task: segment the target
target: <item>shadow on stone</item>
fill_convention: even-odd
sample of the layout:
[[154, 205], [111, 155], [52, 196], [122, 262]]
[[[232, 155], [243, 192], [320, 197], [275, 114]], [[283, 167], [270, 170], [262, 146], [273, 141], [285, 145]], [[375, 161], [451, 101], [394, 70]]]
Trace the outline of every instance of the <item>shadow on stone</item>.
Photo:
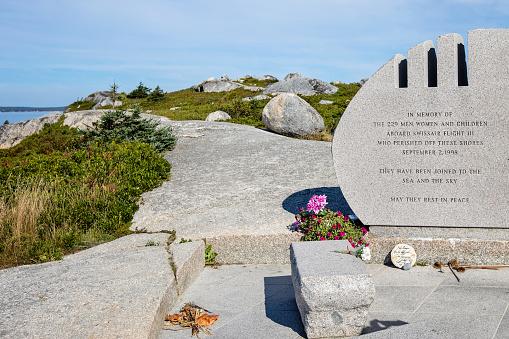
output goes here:
[[264, 277], [265, 299], [265, 307], [266, 317], [278, 324], [290, 328], [299, 335], [306, 338], [306, 335], [295, 299], [295, 296], [291, 276], [273, 276], [273, 277]]
[[298, 214], [299, 207], [306, 208], [310, 198], [314, 195], [326, 195], [328, 204], [325, 206], [334, 211], [341, 211], [344, 215], [353, 214], [353, 212], [344, 197], [340, 187], [321, 187], [319, 188], [313, 188], [300, 191], [292, 194], [283, 201], [282, 206], [285, 210], [293, 214]]
[[383, 321], [376, 319], [374, 319], [370, 321], [369, 325], [364, 328], [362, 332], [362, 334], [366, 334], [375, 332], [387, 329], [391, 327], [397, 326], [401, 326], [409, 323], [400, 320], [392, 321]]

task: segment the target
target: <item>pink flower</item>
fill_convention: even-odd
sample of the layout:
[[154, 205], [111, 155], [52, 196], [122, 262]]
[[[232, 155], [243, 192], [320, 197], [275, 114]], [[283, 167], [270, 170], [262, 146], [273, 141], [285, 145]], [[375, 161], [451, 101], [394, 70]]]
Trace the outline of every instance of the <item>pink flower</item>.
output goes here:
[[302, 210], [302, 208], [300, 206], [298, 209], [299, 214]]
[[324, 237], [320, 237], [320, 241], [324, 241], [326, 239]]
[[368, 231], [363, 227], [362, 226], [361, 231], [364, 233], [368, 233]]
[[348, 239], [351, 244], [353, 242], [351, 237], [348, 238], [350, 239]]
[[312, 215], [312, 218], [315, 219], [316, 219], [316, 215]]
[[320, 233], [316, 233], [317, 236], [320, 236]]
[[366, 243], [366, 245], [364, 246], [368, 247], [370, 243]]
[[356, 248], [355, 244], [351, 243], [353, 244], [351, 244], [353, 248]]
[[345, 222], [349, 220], [347, 216], [344, 216], [344, 220]]
[[362, 241], [358, 241], [357, 245], [358, 243], [358, 245], [362, 245]]
[[338, 216], [341, 216], [342, 214], [339, 210], [337, 213]]
[[319, 223], [321, 223], [321, 220], [319, 219], [316, 221]]
[[331, 226], [335, 229], [336, 227], [336, 225]]
[[331, 235], [330, 231], [327, 235], [328, 236], [330, 237]]
[[309, 201], [307, 207], [307, 211], [317, 213], [321, 211], [327, 204], [326, 197], [325, 195], [313, 195]]
[[342, 236], [342, 237], [346, 235], [345, 232], [341, 231], [340, 232], [340, 236]]
[[333, 239], [338, 240], [341, 238], [339, 236], [334, 236], [336, 237]]

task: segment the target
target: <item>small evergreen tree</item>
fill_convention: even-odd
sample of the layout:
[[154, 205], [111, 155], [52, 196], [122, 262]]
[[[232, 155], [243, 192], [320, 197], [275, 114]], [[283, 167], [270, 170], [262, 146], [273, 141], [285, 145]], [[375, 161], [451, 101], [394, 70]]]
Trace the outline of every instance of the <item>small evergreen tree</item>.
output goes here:
[[5, 120], [4, 125], [10, 124], [9, 123], [9, 121], [7, 120]]
[[158, 85], [148, 96], [148, 100], [151, 101], [158, 101], [163, 99], [164, 97], [164, 92]]
[[110, 89], [112, 93], [111, 96], [113, 103], [113, 109], [115, 109], [115, 101], [117, 97], [117, 91], [120, 86], [116, 84], [115, 79], [113, 85], [110, 85]]
[[127, 114], [125, 110], [121, 110], [111, 111], [104, 114], [99, 122], [94, 123], [95, 129], [83, 132], [86, 140], [90, 143], [95, 141], [99, 141], [107, 143], [113, 141], [121, 142], [126, 141], [130, 142], [137, 141], [149, 144], [159, 152], [172, 150], [177, 141], [177, 137], [173, 135], [171, 126], [158, 128], [158, 123], [152, 120], [140, 118], [141, 109], [137, 106], [131, 114]]
[[151, 89], [143, 85], [141, 81], [137, 88], [127, 95], [127, 98], [135, 99], [140, 98], [146, 98], [149, 94], [151, 90]]

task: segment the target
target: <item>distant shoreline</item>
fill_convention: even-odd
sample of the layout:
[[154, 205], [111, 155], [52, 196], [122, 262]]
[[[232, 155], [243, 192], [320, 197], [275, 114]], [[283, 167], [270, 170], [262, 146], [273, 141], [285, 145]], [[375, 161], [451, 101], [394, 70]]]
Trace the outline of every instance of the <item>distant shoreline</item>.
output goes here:
[[39, 112], [58, 111], [63, 111], [66, 107], [64, 106], [60, 106], [62, 107], [0, 107], [0, 112]]

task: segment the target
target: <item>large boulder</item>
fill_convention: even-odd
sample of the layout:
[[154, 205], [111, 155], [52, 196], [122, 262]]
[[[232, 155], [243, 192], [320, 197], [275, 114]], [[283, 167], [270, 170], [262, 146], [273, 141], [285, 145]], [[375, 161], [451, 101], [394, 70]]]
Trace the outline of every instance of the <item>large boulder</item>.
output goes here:
[[199, 85], [195, 90], [198, 92], [225, 92], [233, 90], [238, 88], [242, 88], [247, 89], [253, 91], [258, 91], [263, 89], [261, 87], [249, 86], [244, 85], [234, 82], [227, 80], [215, 80], [211, 81], [208, 81]]
[[221, 121], [230, 120], [231, 118], [226, 112], [222, 111], [216, 111], [211, 113], [206, 117], [205, 121]]
[[88, 101], [96, 103], [93, 107], [94, 110], [99, 108], [102, 107], [110, 105], [113, 106], [120, 106], [122, 105], [122, 101], [118, 100], [113, 101], [111, 97], [112, 93], [113, 92], [107, 91], [98, 91], [96, 92], [90, 96], [84, 99], [84, 101]]
[[300, 137], [320, 132], [324, 130], [324, 123], [323, 119], [318, 112], [303, 99], [292, 93], [282, 93], [268, 102], [262, 113], [262, 120], [265, 126], [270, 130], [279, 134], [296, 137]]
[[268, 86], [263, 90], [263, 94], [293, 93], [302, 95], [333, 94], [337, 92], [338, 88], [324, 81], [312, 78], [303, 77], [298, 73], [289, 73], [283, 81], [277, 82]]

